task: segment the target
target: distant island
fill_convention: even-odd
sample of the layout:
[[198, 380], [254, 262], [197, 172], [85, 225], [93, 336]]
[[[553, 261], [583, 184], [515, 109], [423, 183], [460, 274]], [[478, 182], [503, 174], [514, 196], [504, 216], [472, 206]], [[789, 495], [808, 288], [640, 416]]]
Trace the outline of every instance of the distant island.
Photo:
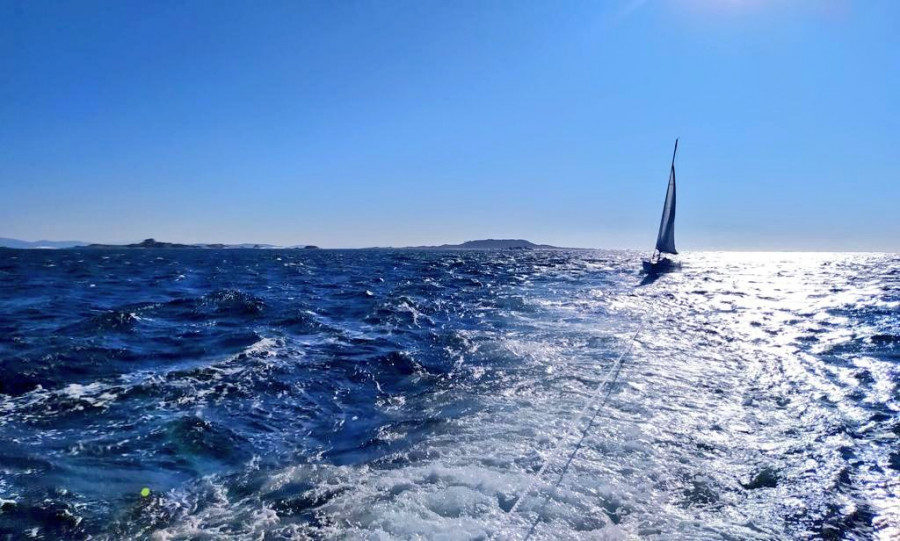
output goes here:
[[[120, 244], [89, 243], [77, 241], [24, 241], [16, 239], [0, 238], [0, 248], [27, 249], [64, 249], [68, 248], [87, 249], [269, 249], [302, 249], [313, 250], [319, 247], [314, 245], [277, 246], [269, 244], [253, 243], [236, 244], [210, 243], [185, 244], [160, 241], [150, 238], [138, 243]], [[460, 244], [447, 244], [431, 246], [416, 246], [396, 248], [376, 248], [380, 249], [429, 250], [456, 251], [465, 250], [475, 251], [518, 250], [533, 250], [566, 249], [546, 244], [538, 244], [522, 239], [484, 239], [467, 241]]]
[[446, 244], [435, 246], [422, 246], [408, 247], [403, 249], [438, 250], [525, 250], [548, 249], [563, 249], [558, 247], [544, 244], [536, 244], [524, 239], [485, 239], [468, 241], [459, 244]]
[[157, 241], [153, 237], [138, 243], [119, 245], [103, 244], [95, 243], [84, 246], [82, 248], [95, 249], [107, 249], [116, 248], [139, 249], [250, 249], [276, 249], [280, 248], [289, 249], [318, 249], [318, 247], [313, 245], [303, 245], [283, 247], [269, 244], [253, 244], [249, 243], [239, 244], [210, 243], [192, 244], [185, 244]]
[[208, 243], [186, 244], [158, 241], [150, 238], [138, 243], [117, 244], [92, 243], [77, 241], [25, 241], [17, 239], [5, 238], [0, 237], [0, 248], [23, 249], [151, 249], [319, 249], [314, 245], [279, 246], [270, 244], [254, 243], [231, 244], [217, 243]]
[[51, 241], [47, 240], [31, 241], [27, 241], [16, 239], [0, 237], [0, 247], [6, 248], [23, 249], [56, 249], [77, 247], [89, 245], [89, 243], [80, 241]]

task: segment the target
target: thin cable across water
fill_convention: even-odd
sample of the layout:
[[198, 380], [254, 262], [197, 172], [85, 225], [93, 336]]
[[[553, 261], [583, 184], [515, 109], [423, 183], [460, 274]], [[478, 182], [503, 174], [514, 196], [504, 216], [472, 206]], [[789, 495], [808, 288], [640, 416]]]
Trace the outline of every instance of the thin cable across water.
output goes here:
[[[582, 444], [598, 413], [610, 395], [612, 387], [618, 376], [625, 357], [630, 353], [637, 338], [643, 328], [644, 324], [643, 319], [635, 332], [631, 337], [625, 350], [620, 355], [604, 377], [594, 390], [584, 408], [573, 418], [564, 434], [557, 441], [550, 454], [527, 487], [517, 498], [508, 512], [511, 517], [515, 513], [523, 499], [532, 492], [537, 483], [541, 480], [548, 466], [555, 461], [558, 453], [562, 448], [564, 442], [568, 441], [580, 422], [592, 407], [596, 405], [596, 409], [587, 424], [581, 432], [581, 436], [569, 456], [557, 480], [554, 484], [554, 488], [559, 486], [568, 470], [569, 466], [580, 449]], [[540, 519], [539, 512], [530, 526], [529, 530], [524, 539], [529, 539], [533, 534]], [[607, 392], [601, 396], [601, 392], [606, 386]], [[489, 538], [493, 539], [495, 534]]]

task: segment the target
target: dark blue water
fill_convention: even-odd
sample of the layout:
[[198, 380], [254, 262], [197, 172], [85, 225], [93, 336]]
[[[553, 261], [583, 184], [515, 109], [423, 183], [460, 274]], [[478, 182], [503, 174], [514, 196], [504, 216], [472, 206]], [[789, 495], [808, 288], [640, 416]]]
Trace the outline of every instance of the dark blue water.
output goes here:
[[[0, 256], [0, 539], [106, 539], [521, 538], [536, 519], [535, 538], [867, 539], [900, 535], [900, 257], [875, 254], [687, 254], [682, 271], [640, 286], [638, 253], [581, 251], [502, 252], [189, 250], [1, 251]], [[602, 409], [558, 486], [552, 484], [576, 438], [555, 444], [639, 331]], [[547, 475], [512, 514], [507, 513], [548, 458]]]

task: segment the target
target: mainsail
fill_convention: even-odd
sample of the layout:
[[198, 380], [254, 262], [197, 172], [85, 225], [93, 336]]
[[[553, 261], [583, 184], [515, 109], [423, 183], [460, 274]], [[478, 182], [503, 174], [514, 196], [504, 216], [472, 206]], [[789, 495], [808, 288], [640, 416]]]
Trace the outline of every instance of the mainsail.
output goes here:
[[674, 164], [675, 154], [677, 151], [678, 140], [676, 138], [675, 149], [673, 155], [668, 186], [655, 249], [662, 253], [677, 254], [674, 239], [674, 227], [676, 199], [675, 172]]

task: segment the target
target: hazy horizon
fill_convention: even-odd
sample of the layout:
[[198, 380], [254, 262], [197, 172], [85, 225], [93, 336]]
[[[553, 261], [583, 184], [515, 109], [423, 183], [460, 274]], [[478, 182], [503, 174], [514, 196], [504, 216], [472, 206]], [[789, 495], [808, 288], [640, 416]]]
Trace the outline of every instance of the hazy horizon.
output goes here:
[[[177, 242], [162, 238], [148, 237], [161, 242], [173, 242], [185, 244], [201, 244], [248, 245], [257, 244], [261, 246], [269, 245], [278, 248], [291, 248], [311, 245], [321, 249], [346, 250], [383, 249], [398, 249], [428, 247], [438, 247], [442, 245], [458, 245], [469, 241], [490, 240], [526, 240], [538, 245], [549, 245], [555, 248], [570, 249], [649, 252], [653, 250], [642, 247], [581, 246], [556, 244], [552, 242], [516, 237], [485, 237], [471, 238], [455, 241], [442, 241], [419, 245], [407, 245], [395, 244], [391, 245], [349, 246], [327, 246], [314, 243], [298, 243], [281, 245], [263, 241], [239, 241], [235, 242], [219, 241]], [[878, 253], [893, 254], [899, 251], [871, 249], [851, 249], [839, 250], [817, 249], [794, 249], [748, 248], [739, 249], [729, 248], [706, 248], [702, 249], [679, 249], [679, 254], [724, 252], [731, 253], [813, 254], [822, 253]], [[95, 241], [79, 239], [14, 239], [7, 237], [0, 237], [0, 239], [22, 241], [32, 243], [44, 241], [51, 242], [77, 242], [89, 244]], [[103, 242], [97, 244], [123, 245], [139, 243], [146, 239]]]
[[900, 225], [895, 208], [900, 196], [900, 35], [896, 31], [900, 5], [890, 1], [715, 2], [711, 0], [627, 0], [605, 3], [490, 3], [271, 4], [0, 3], [0, 237], [124, 244], [148, 238], [177, 243], [258, 243], [349, 248], [453, 244], [476, 239], [518, 238], [556, 246], [650, 250], [655, 239], [674, 139], [679, 137], [676, 245], [680, 251], [900, 251]]

